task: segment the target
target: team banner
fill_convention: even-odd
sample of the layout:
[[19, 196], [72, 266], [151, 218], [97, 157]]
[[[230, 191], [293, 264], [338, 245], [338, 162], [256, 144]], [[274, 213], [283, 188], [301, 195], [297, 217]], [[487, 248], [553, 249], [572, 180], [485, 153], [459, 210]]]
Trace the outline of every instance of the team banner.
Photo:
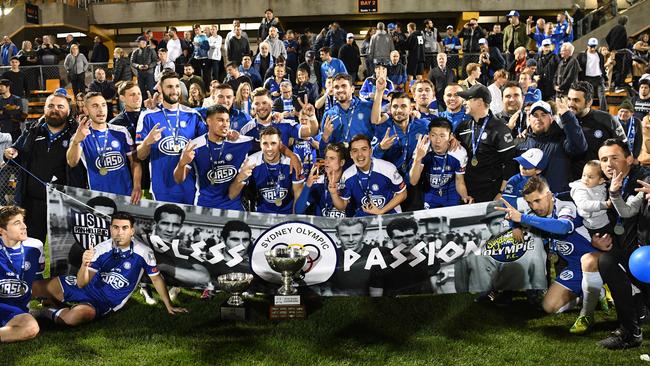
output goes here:
[[525, 232], [522, 240], [514, 240], [513, 231], [501, 212], [494, 210], [494, 204], [477, 204], [363, 218], [332, 218], [298, 215], [275, 215], [213, 209], [196, 206], [172, 204], [143, 199], [138, 205], [130, 205], [129, 197], [69, 187], [50, 186], [48, 190], [49, 245], [52, 275], [76, 274], [84, 250], [110, 238], [109, 215], [116, 210], [129, 212], [136, 217], [136, 239], [153, 247], [160, 271], [170, 285], [194, 288], [217, 288], [217, 275], [233, 272], [253, 273], [256, 277], [248, 292], [272, 293], [281, 281], [281, 275], [271, 269], [265, 257], [265, 252], [278, 247], [300, 246], [311, 254], [294, 280], [305, 291], [312, 291], [324, 296], [389, 296], [432, 293], [439, 294], [486, 291], [492, 289], [505, 290], [541, 289], [546, 287], [546, 256], [541, 238]]

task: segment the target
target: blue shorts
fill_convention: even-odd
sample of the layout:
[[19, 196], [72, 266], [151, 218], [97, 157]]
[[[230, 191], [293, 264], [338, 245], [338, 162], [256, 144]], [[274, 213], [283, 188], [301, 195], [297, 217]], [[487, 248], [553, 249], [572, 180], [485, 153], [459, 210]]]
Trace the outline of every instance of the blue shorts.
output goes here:
[[58, 277], [63, 291], [64, 297], [63, 301], [66, 303], [71, 303], [86, 304], [92, 306], [96, 312], [96, 317], [100, 317], [106, 315], [112, 311], [111, 305], [98, 293], [88, 286], [80, 289], [77, 285], [77, 280], [76, 276], [67, 276], [63, 275]]
[[583, 276], [581, 267], [580, 262], [575, 263], [569, 262], [567, 266], [557, 275], [556, 280], [557, 283], [571, 291], [579, 297], [582, 295], [582, 276]]
[[5, 304], [0, 302], [0, 327], [4, 327], [7, 323], [15, 317], [15, 316], [28, 313], [27, 309], [22, 308], [12, 305]]

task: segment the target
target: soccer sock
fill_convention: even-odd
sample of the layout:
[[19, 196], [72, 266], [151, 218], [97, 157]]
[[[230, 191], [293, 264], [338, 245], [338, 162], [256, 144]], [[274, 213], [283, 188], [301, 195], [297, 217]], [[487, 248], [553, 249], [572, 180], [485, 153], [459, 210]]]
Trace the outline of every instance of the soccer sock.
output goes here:
[[599, 272], [583, 272], [582, 282], [581, 284], [583, 295], [583, 305], [579, 315], [583, 316], [588, 315], [593, 315], [595, 309], [598, 303], [603, 283], [602, 279]]
[[577, 299], [570, 300], [564, 305], [558, 309], [556, 313], [562, 313], [571, 309], [575, 306], [577, 305], [579, 298], [575, 298]]

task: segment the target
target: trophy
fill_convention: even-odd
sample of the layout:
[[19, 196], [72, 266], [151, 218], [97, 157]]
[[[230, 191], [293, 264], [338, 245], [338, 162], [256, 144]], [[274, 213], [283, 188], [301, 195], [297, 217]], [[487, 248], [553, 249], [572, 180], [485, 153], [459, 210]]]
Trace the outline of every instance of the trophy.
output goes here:
[[245, 273], [230, 273], [217, 276], [217, 281], [220, 288], [231, 294], [230, 298], [221, 305], [220, 311], [221, 319], [224, 320], [246, 320], [246, 309], [244, 306], [244, 301], [241, 296], [241, 293], [249, 287], [253, 279], [253, 275]]
[[306, 314], [305, 306], [301, 304], [300, 295], [297, 295], [297, 290], [293, 285], [293, 276], [303, 268], [309, 255], [309, 251], [296, 247], [283, 247], [273, 249], [265, 253], [266, 260], [271, 268], [275, 271], [281, 273], [283, 285], [277, 290], [278, 294], [274, 298], [274, 303], [270, 309], [270, 319], [276, 319], [305, 318]]

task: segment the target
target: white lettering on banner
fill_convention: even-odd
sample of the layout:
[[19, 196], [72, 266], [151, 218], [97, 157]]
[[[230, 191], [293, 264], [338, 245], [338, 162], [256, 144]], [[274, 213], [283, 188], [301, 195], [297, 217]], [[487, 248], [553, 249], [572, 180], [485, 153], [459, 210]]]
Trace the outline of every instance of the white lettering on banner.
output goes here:
[[373, 266], [378, 265], [381, 269], [385, 269], [387, 266], [382, 254], [381, 253], [379, 248], [372, 248], [368, 256], [368, 259], [364, 268], [366, 270], [370, 270]]
[[354, 264], [361, 256], [361, 255], [350, 249], [346, 249], [344, 253], [344, 271], [349, 271], [353, 263]]
[[402, 244], [400, 244], [400, 245], [392, 249], [391, 252], [392, 255], [396, 260], [390, 264], [390, 268], [395, 268], [407, 261], [407, 259], [401, 252], [405, 247], [406, 249], [406, 245]]
[[412, 267], [414, 267], [418, 264], [426, 259], [427, 257], [421, 253], [421, 250], [427, 246], [426, 243], [425, 243], [421, 241], [414, 247], [410, 250], [410, 253], [414, 255], [415, 259], [408, 264]]
[[190, 245], [190, 247], [193, 250], [190, 256], [200, 262], [204, 262], [203, 248], [207, 245], [203, 240], [202, 241]]

